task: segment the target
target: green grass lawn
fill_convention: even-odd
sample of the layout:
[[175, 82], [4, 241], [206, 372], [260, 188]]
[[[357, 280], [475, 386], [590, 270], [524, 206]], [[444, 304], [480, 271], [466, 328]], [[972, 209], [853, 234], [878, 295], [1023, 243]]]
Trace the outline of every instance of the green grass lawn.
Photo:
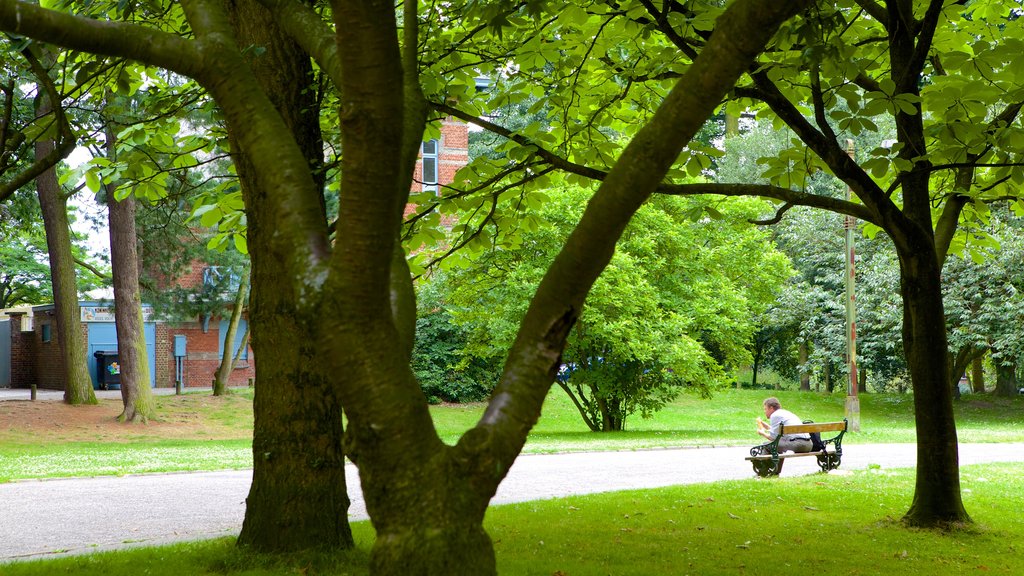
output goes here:
[[[485, 523], [494, 542], [500, 574], [549, 576], [818, 575], [1024, 575], [1024, 519], [1012, 503], [1021, 501], [1020, 464], [965, 466], [961, 473], [965, 504], [976, 524], [947, 531], [908, 529], [897, 520], [908, 507], [915, 479], [911, 470], [875, 470], [722, 482], [651, 490], [619, 492], [491, 507]], [[353, 524], [358, 549], [345, 553], [284, 556], [251, 556], [238, 551], [229, 539], [0, 565], [3, 576], [46, 576], [69, 573], [84, 576], [187, 575], [260, 576], [295, 575], [364, 576], [374, 532], [367, 522]]]
[[114, 443], [79, 442], [55, 445], [0, 447], [0, 482], [18, 479], [90, 476], [187, 471], [203, 471], [250, 468], [252, 464], [251, 440], [155, 440], [128, 444]]
[[[0, 424], [0, 482], [18, 479], [250, 468], [251, 464], [252, 392], [245, 390], [221, 399], [211, 399], [208, 393], [158, 397], [159, 409], [158, 421], [150, 425], [127, 425], [114, 422], [112, 417], [96, 425], [98, 430], [72, 433], [57, 420], [51, 428], [29, 432]], [[590, 433], [563, 391], [555, 387], [546, 401], [541, 419], [523, 448], [525, 453], [651, 449], [677, 447], [746, 445], [755, 443], [754, 418], [763, 415], [760, 402], [771, 392], [729, 389], [717, 391], [711, 399], [685, 394], [649, 419], [631, 416], [623, 433]], [[1024, 409], [1024, 398], [1000, 399], [987, 396], [968, 396], [956, 404], [958, 432], [961, 442], [1024, 442], [1024, 427], [1019, 425]], [[847, 443], [915, 442], [912, 395], [870, 394], [861, 396], [861, 432], [847, 435]], [[811, 392], [781, 391], [776, 393], [784, 405], [804, 418], [820, 421], [843, 419], [845, 396]], [[434, 406], [430, 407], [439, 435], [453, 445], [462, 432], [473, 426], [484, 410], [483, 404]], [[95, 408], [67, 408], [56, 401], [37, 405], [44, 409], [90, 410]], [[19, 407], [10, 402], [2, 408], [9, 410]]]
[[[754, 418], [763, 416], [761, 402], [767, 396], [776, 395], [784, 406], [804, 418], [821, 422], [843, 419], [845, 410], [845, 394], [830, 395], [813, 392], [746, 390], [729, 389], [717, 391], [708, 399], [685, 393], [648, 420], [634, 415], [627, 422], [627, 431], [616, 433], [593, 433], [587, 430], [565, 393], [555, 387], [546, 401], [541, 419], [527, 441], [525, 452], [552, 452], [702, 446], [746, 445], [755, 443]], [[1024, 405], [1023, 398], [1002, 399], [986, 396], [967, 396], [956, 405], [958, 431], [961, 442], [1024, 442], [1024, 427], [1020, 426]], [[915, 442], [913, 397], [909, 395], [868, 394], [860, 396], [861, 412], [861, 432], [848, 436], [848, 441], [864, 443]], [[432, 411], [438, 431], [447, 442], [453, 443], [461, 432], [474, 424], [484, 409], [482, 404], [465, 406], [434, 406]]]

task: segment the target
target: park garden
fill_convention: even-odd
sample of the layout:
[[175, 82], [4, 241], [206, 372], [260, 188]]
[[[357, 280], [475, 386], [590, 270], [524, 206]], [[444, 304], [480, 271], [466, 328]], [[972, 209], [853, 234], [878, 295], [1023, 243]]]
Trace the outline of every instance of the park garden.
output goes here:
[[[39, 262], [45, 236], [50, 287], [30, 298], [52, 296], [64, 368], [66, 419], [91, 413], [106, 420], [90, 433], [28, 428], [31, 417], [0, 409], [26, 426], [4, 426], [2, 479], [253, 467], [253, 482], [238, 540], [134, 552], [108, 560], [153, 569], [169, 556], [200, 559], [175, 573], [320, 573], [392, 575], [776, 573], [765, 548], [800, 549], [792, 571], [932, 574], [945, 562], [955, 571], [1019, 572], [1020, 523], [1000, 505], [1016, 475], [1010, 466], [960, 467], [958, 442], [1019, 442], [1021, 333], [1022, 87], [1020, 4], [1004, 0], [940, 1], [528, 2], [406, 3], [270, 0], [142, 2], [0, 0], [0, 29], [7, 31], [3, 187], [10, 241], [35, 234], [26, 262]], [[639, 492], [488, 510], [489, 500], [520, 453], [747, 444], [761, 398], [773, 393], [821, 420], [845, 416], [843, 401], [854, 386], [862, 393], [859, 442], [916, 442], [917, 468]], [[142, 297], [194, 317], [246, 313], [258, 369], [253, 391], [226, 395], [223, 377], [212, 384], [219, 400], [154, 397], [146, 384]], [[94, 396], [74, 319], [82, 269], [114, 290], [123, 395], [113, 413]], [[87, 261], [68, 233], [68, 200], [78, 194], [104, 204], [110, 237], [109, 269]], [[221, 259], [234, 293], [179, 294], [162, 282], [192, 258]], [[847, 230], [856, 231], [858, 373], [852, 378], [843, 319]], [[466, 163], [448, 180], [439, 179], [452, 121], [469, 127]], [[370, 523], [348, 523], [344, 467], [359, 466]], [[117, 572], [107, 560], [92, 555], [41, 570]], [[765, 529], [767, 508], [794, 521]], [[231, 346], [223, 346], [223, 374], [231, 371]]]

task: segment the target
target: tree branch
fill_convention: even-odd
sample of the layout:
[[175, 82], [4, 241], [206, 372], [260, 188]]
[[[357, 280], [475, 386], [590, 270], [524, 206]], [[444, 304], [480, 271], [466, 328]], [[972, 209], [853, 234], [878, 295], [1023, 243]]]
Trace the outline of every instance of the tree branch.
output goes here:
[[98, 278], [102, 280], [107, 280], [111, 279], [111, 276], [98, 269], [98, 268], [83, 259], [77, 257], [73, 257], [73, 261], [78, 265], [84, 268], [89, 271], [93, 274]]
[[569, 161], [554, 153], [526, 137], [501, 126], [443, 103], [431, 102], [430, 105], [436, 110], [480, 127], [506, 138], [522, 146], [534, 149], [536, 155], [558, 169], [596, 180], [603, 180], [607, 172]]
[[778, 209], [773, 217], [761, 220], [748, 220], [748, 222], [755, 225], [764, 226], [773, 225], [779, 223], [782, 219], [785, 213], [795, 205], [790, 202], [786, 202]]
[[736, 94], [762, 101], [793, 130], [798, 136], [829, 168], [833, 174], [849, 186], [870, 213], [872, 217], [858, 217], [876, 224], [890, 232], [894, 229], [890, 224], [906, 219], [888, 196], [834, 138], [830, 139], [812, 125], [797, 108], [793, 105], [770, 79], [764, 71], [754, 71], [749, 73], [756, 87], [737, 89]]
[[662, 184], [657, 187], [657, 192], [663, 194], [685, 196], [708, 194], [715, 194], [725, 196], [753, 196], [780, 200], [789, 204], [819, 208], [850, 216], [879, 225], [877, 216], [864, 205], [836, 198], [817, 195], [765, 184], [730, 184], [696, 183], [694, 184]]
[[87, 18], [47, 9], [19, 0], [0, 0], [0, 29], [12, 33], [27, 36], [67, 48], [89, 52], [94, 54], [135, 59], [191, 77], [198, 75], [205, 60], [195, 42], [155, 29], [134, 24]]
[[273, 14], [279, 26], [286, 32], [316, 61], [318, 65], [337, 87], [341, 87], [341, 70], [336, 36], [325, 21], [316, 13], [308, 3], [297, 0], [256, 0]]
[[61, 97], [48, 72], [39, 61], [35, 53], [36, 47], [30, 45], [22, 51], [39, 85], [45, 93], [51, 104], [50, 111], [53, 115], [58, 128], [58, 136], [55, 140], [53, 149], [41, 158], [36, 158], [28, 168], [17, 174], [10, 180], [0, 185], [0, 202], [4, 201], [12, 195], [20, 188], [53, 167], [72, 152], [76, 145], [74, 134], [61, 104]]
[[[953, 197], [948, 199], [935, 225], [935, 242], [938, 261], [941, 267], [944, 262], [958, 226], [959, 218], [964, 207], [970, 201], [970, 197], [962, 192], [968, 192], [973, 185], [976, 168], [994, 165], [979, 163], [982, 158], [991, 153], [992, 148], [989, 146], [975, 154], [968, 154], [965, 163], [954, 163], [940, 166], [944, 168], [953, 168], [955, 172], [955, 191]], [[1016, 102], [1009, 105], [987, 125], [985, 133], [991, 135], [1001, 128], [1010, 124], [1015, 120], [1024, 106], [1024, 102]], [[932, 171], [941, 167], [933, 166]]]
[[856, 0], [856, 3], [873, 18], [881, 23], [884, 27], [889, 28], [889, 22], [888, 15], [885, 8], [873, 0]]
[[522, 447], [528, 433], [537, 420], [543, 402], [558, 369], [568, 333], [581, 312], [584, 298], [613, 255], [616, 243], [634, 213], [657, 188], [680, 153], [738, 79], [751, 65], [782, 23], [810, 4], [806, 1], [739, 0], [730, 4], [716, 22], [716, 29], [698, 58], [687, 70], [646, 125], [637, 132], [590, 201], [582, 217], [543, 278], [523, 320], [490, 403], [477, 425], [461, 437], [456, 447], [461, 456], [475, 459], [478, 470], [492, 476], [497, 484]]

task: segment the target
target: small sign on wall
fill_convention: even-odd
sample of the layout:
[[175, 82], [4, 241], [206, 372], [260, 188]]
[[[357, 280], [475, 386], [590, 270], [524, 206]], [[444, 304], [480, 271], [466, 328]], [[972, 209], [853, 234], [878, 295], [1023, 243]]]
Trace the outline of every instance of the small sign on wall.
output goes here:
[[[81, 322], [114, 322], [115, 318], [113, 306], [80, 306], [81, 318]], [[150, 322], [153, 315], [153, 308], [149, 306], [142, 306], [143, 322]]]

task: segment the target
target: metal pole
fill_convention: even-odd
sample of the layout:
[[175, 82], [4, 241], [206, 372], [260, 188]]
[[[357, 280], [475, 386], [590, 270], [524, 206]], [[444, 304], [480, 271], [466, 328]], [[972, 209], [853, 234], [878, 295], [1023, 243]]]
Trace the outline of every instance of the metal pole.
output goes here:
[[[856, 351], [856, 319], [855, 296], [855, 252], [854, 235], [857, 225], [856, 219], [850, 215], [844, 218], [846, 257], [846, 332], [848, 367], [848, 392], [845, 405], [846, 416], [850, 431], [860, 432], [860, 409], [858, 393], [858, 377]], [[847, 152], [852, 159], [855, 155], [854, 144], [853, 140], [847, 140]], [[847, 186], [846, 193], [846, 200], [850, 202], [852, 195], [852, 190]]]

